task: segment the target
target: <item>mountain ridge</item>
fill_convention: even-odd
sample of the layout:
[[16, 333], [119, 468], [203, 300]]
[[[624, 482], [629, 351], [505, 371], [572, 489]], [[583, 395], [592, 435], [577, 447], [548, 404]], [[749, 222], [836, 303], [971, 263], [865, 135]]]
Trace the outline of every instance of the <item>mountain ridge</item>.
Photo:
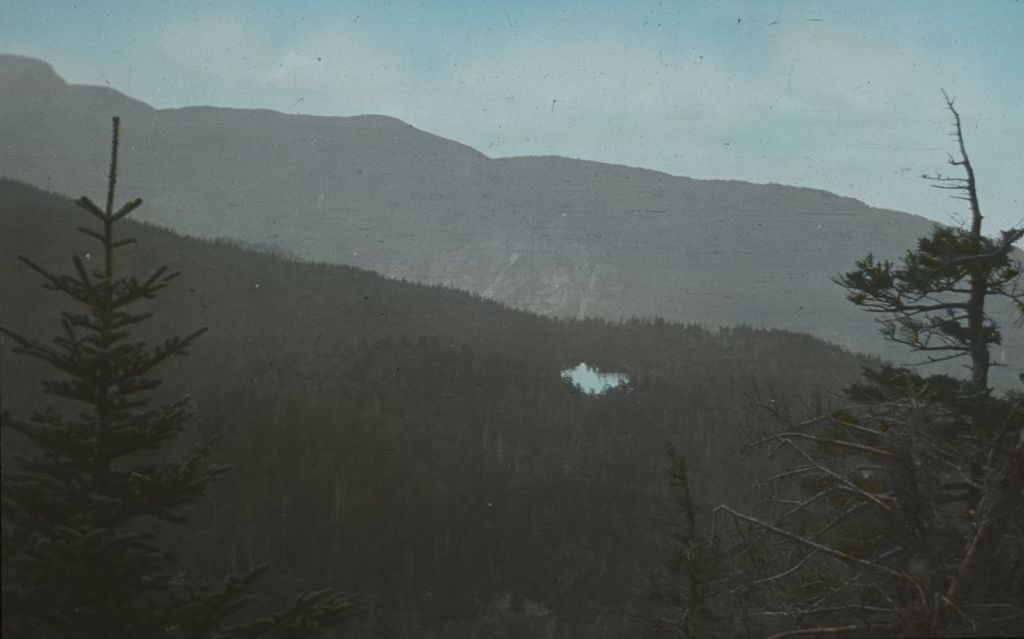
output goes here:
[[[175, 107], [155, 107], [114, 88], [68, 82], [61, 77], [50, 63], [34, 57], [0, 52], [0, 84], [16, 74], [3, 73], [13, 66], [22, 65], [36, 76], [51, 80], [55, 86], [80, 89], [97, 90], [114, 95], [157, 112], [203, 113], [212, 112], [261, 114], [301, 118], [336, 120], [374, 120], [387, 121], [396, 125], [413, 129], [419, 133], [463, 147], [482, 158], [495, 161], [538, 160], [567, 160], [572, 162], [647, 172], [673, 178], [708, 184], [743, 185], [758, 187], [778, 187], [789, 190], [818, 192], [824, 196], [848, 200], [859, 205], [868, 206], [865, 202], [853, 197], [841, 195], [822, 189], [795, 186], [774, 182], [763, 182], [718, 178], [693, 178], [647, 167], [615, 163], [592, 159], [547, 154], [533, 155], [491, 156], [467, 144], [426, 131], [393, 116], [385, 114], [357, 114], [345, 116], [331, 115], [310, 115], [294, 114], [270, 108], [245, 108], [204, 105], [191, 105]], [[900, 212], [905, 214], [928, 219], [915, 214]]]
[[[560, 317], [656, 317], [711, 326], [744, 324], [805, 332], [849, 348], [903, 362], [912, 358], [882, 341], [872, 317], [856, 311], [829, 277], [848, 269], [866, 253], [897, 260], [936, 224], [918, 216], [867, 206], [858, 200], [817, 189], [726, 180], [698, 180], [649, 169], [552, 156], [489, 157], [473, 148], [420, 130], [389, 116], [309, 116], [215, 107], [135, 108], [135, 102], [67, 83], [44, 102], [32, 94], [31, 84], [10, 84], [0, 89], [0, 110], [13, 116], [0, 119], [1, 175], [61, 193], [90, 193], [105, 177], [109, 115], [121, 113], [124, 126], [120, 188], [148, 198], [142, 219], [197, 237], [230, 237], [243, 243], [277, 246], [306, 260], [354, 265], [397, 278], [464, 289], [518, 308]], [[1024, 341], [1012, 328], [1008, 309], [993, 307], [995, 318], [1006, 330], [1006, 346], [994, 358], [1010, 366], [995, 375], [1016, 383]], [[0, 70], [10, 60], [0, 55]]]

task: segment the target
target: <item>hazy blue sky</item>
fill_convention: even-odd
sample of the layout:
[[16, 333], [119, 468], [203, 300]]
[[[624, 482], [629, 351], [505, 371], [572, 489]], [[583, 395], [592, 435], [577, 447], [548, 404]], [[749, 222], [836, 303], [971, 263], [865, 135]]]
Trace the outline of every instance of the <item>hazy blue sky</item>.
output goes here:
[[699, 178], [722, 178], [812, 186], [948, 222], [963, 208], [916, 177], [943, 167], [947, 151], [953, 150], [940, 88], [954, 95], [965, 119], [967, 141], [979, 174], [982, 202], [993, 228], [1022, 222], [1024, 215], [1024, 4], [1013, 0], [772, 2], [649, 1], [361, 2], [298, 0], [287, 3], [259, 2], [0, 0], [0, 50], [47, 59], [70, 82], [108, 85], [159, 107], [205, 104], [319, 114], [385, 113], [495, 156], [553, 154], [647, 167]]

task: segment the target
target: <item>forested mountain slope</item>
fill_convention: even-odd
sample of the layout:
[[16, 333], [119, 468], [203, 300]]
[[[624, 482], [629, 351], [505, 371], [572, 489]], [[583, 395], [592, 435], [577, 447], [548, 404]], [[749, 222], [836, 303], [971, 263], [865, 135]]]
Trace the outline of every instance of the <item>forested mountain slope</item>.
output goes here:
[[[286, 261], [226, 244], [186, 238], [150, 225], [125, 226], [140, 244], [126, 250], [124, 268], [145, 273], [164, 263], [183, 272], [172, 288], [151, 303], [159, 335], [210, 326], [190, 356], [166, 368], [166, 393], [192, 393], [199, 413], [182, 446], [219, 436], [218, 458], [236, 467], [179, 535], [183, 571], [211, 576], [267, 559], [275, 564], [274, 580], [264, 585], [268, 598], [329, 585], [359, 592], [361, 617], [347, 627], [351, 637], [553, 637], [640, 636], [653, 576], [668, 552], [674, 524], [666, 493], [665, 441], [674, 441], [690, 458], [703, 504], [745, 485], [750, 463], [734, 453], [745, 438], [746, 401], [807, 402], [853, 378], [865, 360], [805, 335], [745, 328], [717, 331], [656, 321], [620, 323], [546, 319], [461, 292], [396, 281], [350, 267]], [[58, 270], [76, 251], [89, 261], [89, 240], [75, 231], [86, 215], [65, 198], [0, 179], [0, 325], [45, 338], [58, 334], [56, 296], [42, 289], [37, 275], [16, 259], [20, 253]], [[42, 406], [37, 383], [44, 371], [12, 355], [4, 341], [0, 372], [3, 407], [19, 413]], [[630, 388], [594, 398], [572, 390], [558, 373], [581, 360], [631, 375]], [[5, 431], [5, 456], [25, 444]]]

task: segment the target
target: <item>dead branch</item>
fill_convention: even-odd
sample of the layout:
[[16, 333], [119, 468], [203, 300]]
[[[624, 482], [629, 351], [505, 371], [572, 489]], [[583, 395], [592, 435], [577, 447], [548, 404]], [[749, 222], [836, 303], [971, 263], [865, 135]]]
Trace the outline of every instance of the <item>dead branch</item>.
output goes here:
[[881, 500], [878, 496], [863, 489], [847, 479], [816, 461], [801, 448], [787, 438], [780, 437], [780, 440], [786, 442], [800, 455], [808, 462], [818, 468], [821, 472], [834, 479], [851, 491], [860, 495], [866, 499], [874, 503], [887, 512], [892, 512], [892, 507]]
[[842, 561], [869, 569], [874, 572], [898, 579], [902, 581], [906, 579], [906, 575], [900, 572], [867, 560], [862, 559], [778, 527], [761, 520], [739, 512], [725, 505], [719, 505], [714, 510], [728, 512], [736, 518], [777, 534], [809, 548], [819, 551]]
[[848, 636], [852, 633], [864, 635], [892, 633], [899, 630], [898, 626], [886, 625], [888, 626], [879, 626], [853, 624], [845, 626], [820, 627], [786, 631], [769, 636], [765, 639], [783, 639], [796, 637]]
[[887, 450], [850, 441], [820, 437], [799, 432], [781, 432], [765, 438], [754, 444], [755, 446], [784, 438], [792, 438], [808, 440], [824, 445], [832, 445], [856, 450], [882, 456], [889, 457], [893, 454]]
[[963, 598], [980, 572], [989, 565], [991, 558], [1007, 530], [1010, 518], [1017, 505], [1024, 482], [1024, 430], [1021, 430], [1012, 456], [1006, 462], [979, 506], [979, 523], [970, 537], [962, 559], [957, 566], [939, 610], [936, 626], [940, 632], [944, 631]]

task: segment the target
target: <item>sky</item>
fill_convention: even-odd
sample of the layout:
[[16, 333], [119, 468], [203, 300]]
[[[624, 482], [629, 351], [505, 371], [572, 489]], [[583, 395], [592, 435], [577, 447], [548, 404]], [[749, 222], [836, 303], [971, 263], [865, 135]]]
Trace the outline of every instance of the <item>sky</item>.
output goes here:
[[926, 172], [960, 176], [945, 160], [956, 148], [941, 90], [947, 91], [960, 111], [989, 232], [1024, 223], [1024, 3], [1016, 0], [787, 1], [607, 0], [422, 1], [418, 2], [295, 0], [290, 2], [158, 0], [0, 0], [0, 51], [42, 58], [69, 82], [109, 86], [159, 108], [207, 105], [321, 115], [386, 114], [494, 156], [557, 155], [643, 167], [701, 179], [734, 179], [814, 187], [951, 224], [966, 219], [963, 205], [920, 178]]

